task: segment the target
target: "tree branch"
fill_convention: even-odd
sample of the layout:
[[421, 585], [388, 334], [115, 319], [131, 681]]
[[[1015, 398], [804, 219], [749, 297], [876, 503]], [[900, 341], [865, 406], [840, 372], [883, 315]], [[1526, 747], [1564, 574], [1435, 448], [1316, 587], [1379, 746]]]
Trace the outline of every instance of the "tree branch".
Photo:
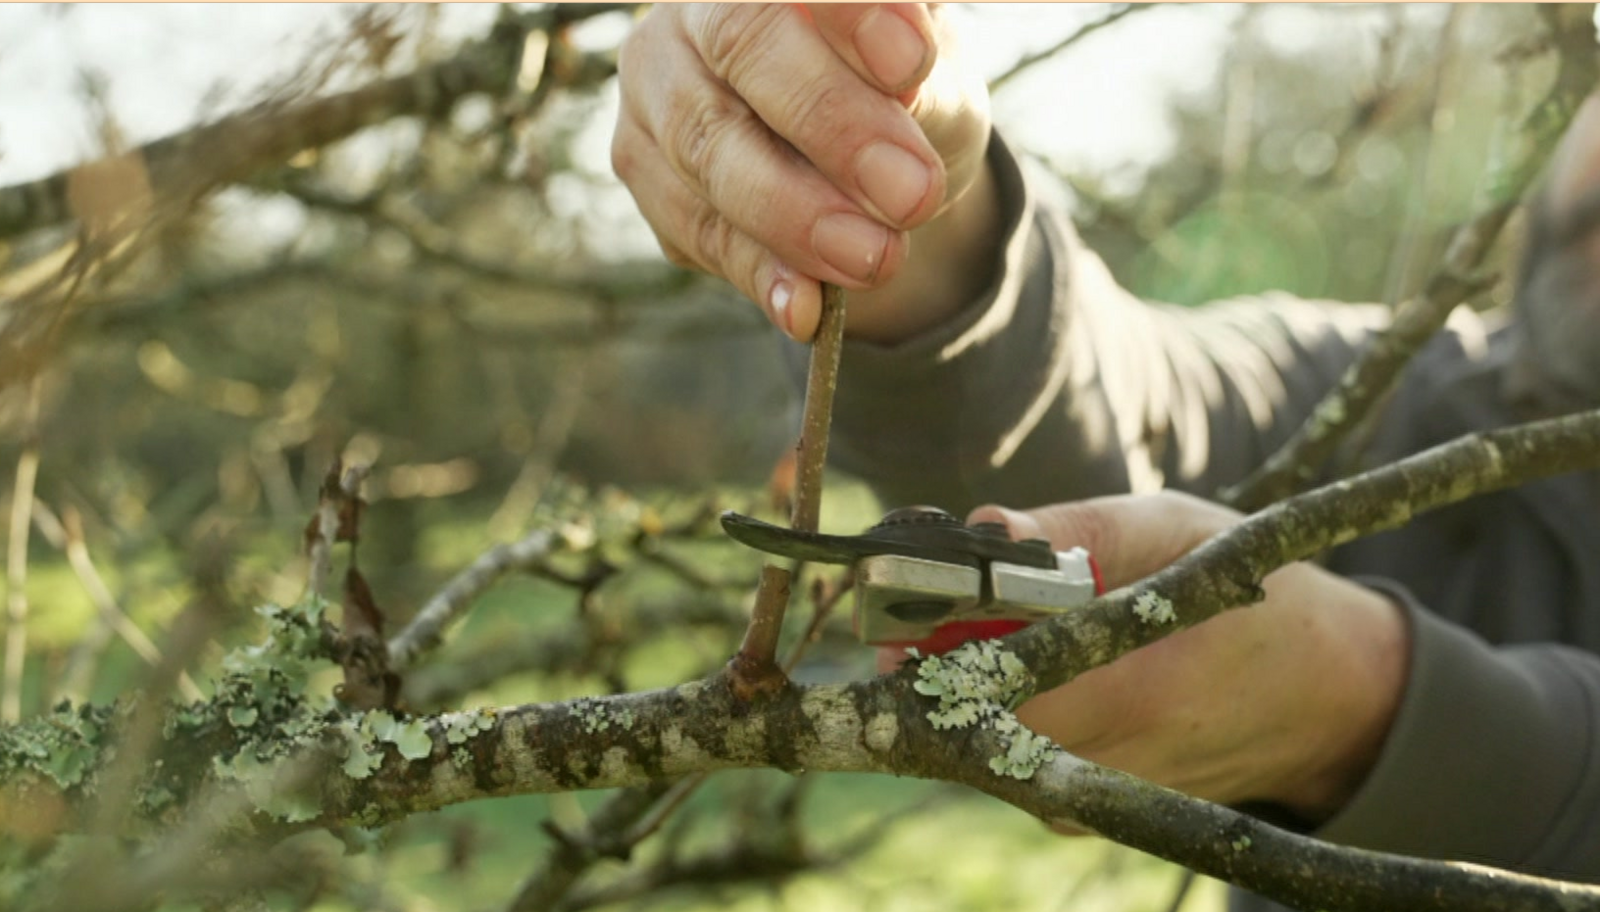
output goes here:
[[[197, 772], [196, 792], [245, 793], [260, 811], [237, 830], [269, 838], [309, 826], [376, 825], [458, 802], [491, 796], [644, 785], [726, 768], [883, 772], [966, 783], [1050, 821], [1074, 821], [1128, 845], [1300, 907], [1356, 911], [1382, 906], [1416, 909], [1567, 909], [1600, 904], [1600, 887], [1560, 883], [1477, 867], [1379, 854], [1325, 844], [1072, 757], [1030, 735], [1034, 764], [1012, 764], [1026, 731], [1002, 707], [1255, 597], [1260, 580], [1274, 568], [1361, 535], [1401, 525], [1419, 512], [1550, 475], [1600, 467], [1600, 410], [1464, 437], [1378, 470], [1294, 498], [1247, 519], [1136, 586], [1110, 593], [1080, 611], [865, 682], [780, 688], [753, 702], [735, 693], [720, 676], [651, 692], [398, 720], [386, 713], [348, 713], [340, 721], [308, 708], [285, 712], [282, 686], [252, 691], [247, 677], [224, 680], [215, 707], [187, 707], [161, 757], [160, 777]], [[0, 790], [40, 777], [37, 755], [27, 753], [31, 730], [0, 728]], [[943, 662], [978, 675], [968, 690], [941, 693], [934, 712], [927, 696]], [[305, 643], [317, 617], [294, 618], [277, 608], [273, 643]], [[99, 748], [117, 744], [116, 718], [103, 710], [95, 721]], [[1136, 607], [1154, 597], [1172, 610], [1170, 623], [1151, 623]], [[953, 721], [944, 704], [949, 695], [979, 705], [966, 721]], [[62, 792], [71, 802], [92, 801], [96, 760], [78, 788]], [[60, 711], [42, 726], [59, 738], [74, 731]], [[283, 730], [260, 728], [270, 714], [285, 721]], [[231, 768], [232, 783], [206, 773]], [[241, 766], [246, 749], [261, 760]], [[642, 809], [625, 826], [648, 817]]]
[[[1206, 620], [1223, 610], [1258, 600], [1261, 580], [1274, 569], [1364, 536], [1404, 525], [1419, 514], [1473, 497], [1554, 475], [1600, 469], [1600, 409], [1511, 427], [1467, 435], [1392, 464], [1290, 498], [1249, 517], [1205, 543], [1165, 569], [1132, 586], [1108, 594], [1084, 609], [1020, 631], [1005, 640], [1036, 674], [1036, 690], [1049, 689], [1157, 639]], [[1172, 607], [1171, 623], [1148, 623], [1134, 607], [1153, 598]]]
[[566, 545], [554, 532], [541, 529], [533, 532], [517, 542], [499, 545], [482, 555], [448, 582], [422, 607], [408, 625], [388, 641], [389, 667], [396, 672], [404, 672], [421, 656], [441, 642], [444, 629], [467, 609], [475, 599], [506, 574], [536, 566]]
[[510, 88], [516, 77], [526, 31], [554, 28], [627, 6], [612, 4], [555, 4], [551, 8], [503, 20], [486, 39], [468, 43], [450, 59], [350, 91], [291, 104], [271, 101], [208, 124], [151, 142], [126, 154], [81, 165], [36, 181], [0, 188], [0, 240], [87, 216], [79, 204], [87, 193], [112, 202], [126, 194], [95, 192], [106, 179], [125, 177], [130, 166], [145, 175], [149, 203], [157, 210], [182, 209], [216, 187], [240, 181], [267, 168], [281, 164], [302, 150], [328, 145], [375, 124], [410, 115], [435, 115], [448, 110], [458, 99], [474, 93], [500, 93]]

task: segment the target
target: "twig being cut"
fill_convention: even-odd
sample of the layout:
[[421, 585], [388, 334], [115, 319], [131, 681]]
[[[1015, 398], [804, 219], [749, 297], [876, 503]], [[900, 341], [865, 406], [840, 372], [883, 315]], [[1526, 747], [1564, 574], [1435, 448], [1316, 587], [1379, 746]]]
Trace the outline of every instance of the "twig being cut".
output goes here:
[[[818, 530], [823, 470], [826, 459], [834, 392], [836, 388], [845, 321], [845, 297], [841, 288], [824, 283], [821, 312], [811, 354], [800, 438], [796, 448], [796, 479], [791, 527], [805, 532]], [[777, 662], [777, 649], [794, 574], [789, 570], [769, 564], [763, 568], [751, 619], [742, 645], [729, 664], [730, 682], [735, 694], [745, 699], [781, 690], [789, 681]]]
[[1509, 149], [1485, 174], [1478, 213], [1456, 231], [1443, 258], [1420, 296], [1401, 305], [1390, 326], [1376, 336], [1291, 438], [1246, 480], [1219, 493], [1222, 500], [1248, 513], [1289, 496], [1314, 479], [1345, 438], [1392, 389], [1412, 355], [1444, 324], [1454, 307], [1489, 284], [1476, 274], [1501, 230], [1598, 79], [1592, 3], [1550, 13], [1559, 50], [1559, 68], [1549, 93], [1523, 118]]

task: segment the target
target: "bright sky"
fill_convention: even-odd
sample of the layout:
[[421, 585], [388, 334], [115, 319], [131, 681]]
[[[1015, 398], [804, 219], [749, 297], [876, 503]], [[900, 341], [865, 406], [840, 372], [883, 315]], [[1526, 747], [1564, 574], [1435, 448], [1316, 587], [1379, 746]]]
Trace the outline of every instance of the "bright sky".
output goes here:
[[[81, 159], [94, 149], [92, 133], [76, 89], [86, 68], [109, 78], [111, 107], [136, 142], [151, 139], [190, 125], [220, 85], [236, 100], [284, 75], [319, 35], [336, 35], [352, 7], [329, 4], [0, 5], [0, 185], [38, 177]], [[1098, 170], [1144, 161], [1160, 153], [1167, 139], [1160, 98], [1185, 85], [1201, 85], [1210, 80], [1235, 7], [1166, 7], [1136, 15], [1081, 43], [1060, 62], [1043, 66], [995, 99], [997, 120], [1022, 144]], [[999, 73], [1025, 51], [1045, 47], [1108, 11], [1104, 4], [995, 4], [955, 9], [967, 41], [988, 73]], [[495, 13], [491, 5], [450, 5], [439, 8], [447, 34], [479, 34]]]

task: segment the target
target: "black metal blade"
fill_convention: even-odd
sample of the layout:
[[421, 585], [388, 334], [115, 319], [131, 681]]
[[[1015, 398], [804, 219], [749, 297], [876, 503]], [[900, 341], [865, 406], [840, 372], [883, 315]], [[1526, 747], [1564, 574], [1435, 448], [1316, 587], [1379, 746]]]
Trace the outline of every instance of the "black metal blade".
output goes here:
[[728, 535], [737, 541], [762, 552], [799, 560], [835, 564], [850, 564], [865, 556], [890, 552], [879, 542], [876, 547], [857, 536], [842, 536], [798, 531], [778, 526], [730, 511], [721, 514], [721, 524]]
[[794, 559], [836, 564], [851, 564], [866, 556], [892, 554], [982, 569], [985, 561], [995, 560], [1042, 568], [1054, 568], [1056, 564], [1054, 553], [1047, 542], [1036, 540], [1014, 542], [955, 522], [951, 525], [878, 525], [859, 536], [845, 536], [796, 531], [729, 511], [721, 515], [722, 526], [730, 537], [757, 550]]

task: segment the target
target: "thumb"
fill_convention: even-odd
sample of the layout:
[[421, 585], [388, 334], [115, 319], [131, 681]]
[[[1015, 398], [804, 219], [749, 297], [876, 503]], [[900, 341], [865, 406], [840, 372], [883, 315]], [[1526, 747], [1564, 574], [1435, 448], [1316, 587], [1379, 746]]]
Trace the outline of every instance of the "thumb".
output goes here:
[[1163, 492], [1150, 495], [1116, 495], [1019, 511], [991, 505], [974, 510], [968, 522], [998, 522], [1004, 524], [1013, 539], [1043, 538], [1058, 550], [1082, 546], [1094, 557], [1109, 590], [1130, 584], [1170, 564], [1208, 538], [1237, 522], [1241, 514], [1188, 495]]

